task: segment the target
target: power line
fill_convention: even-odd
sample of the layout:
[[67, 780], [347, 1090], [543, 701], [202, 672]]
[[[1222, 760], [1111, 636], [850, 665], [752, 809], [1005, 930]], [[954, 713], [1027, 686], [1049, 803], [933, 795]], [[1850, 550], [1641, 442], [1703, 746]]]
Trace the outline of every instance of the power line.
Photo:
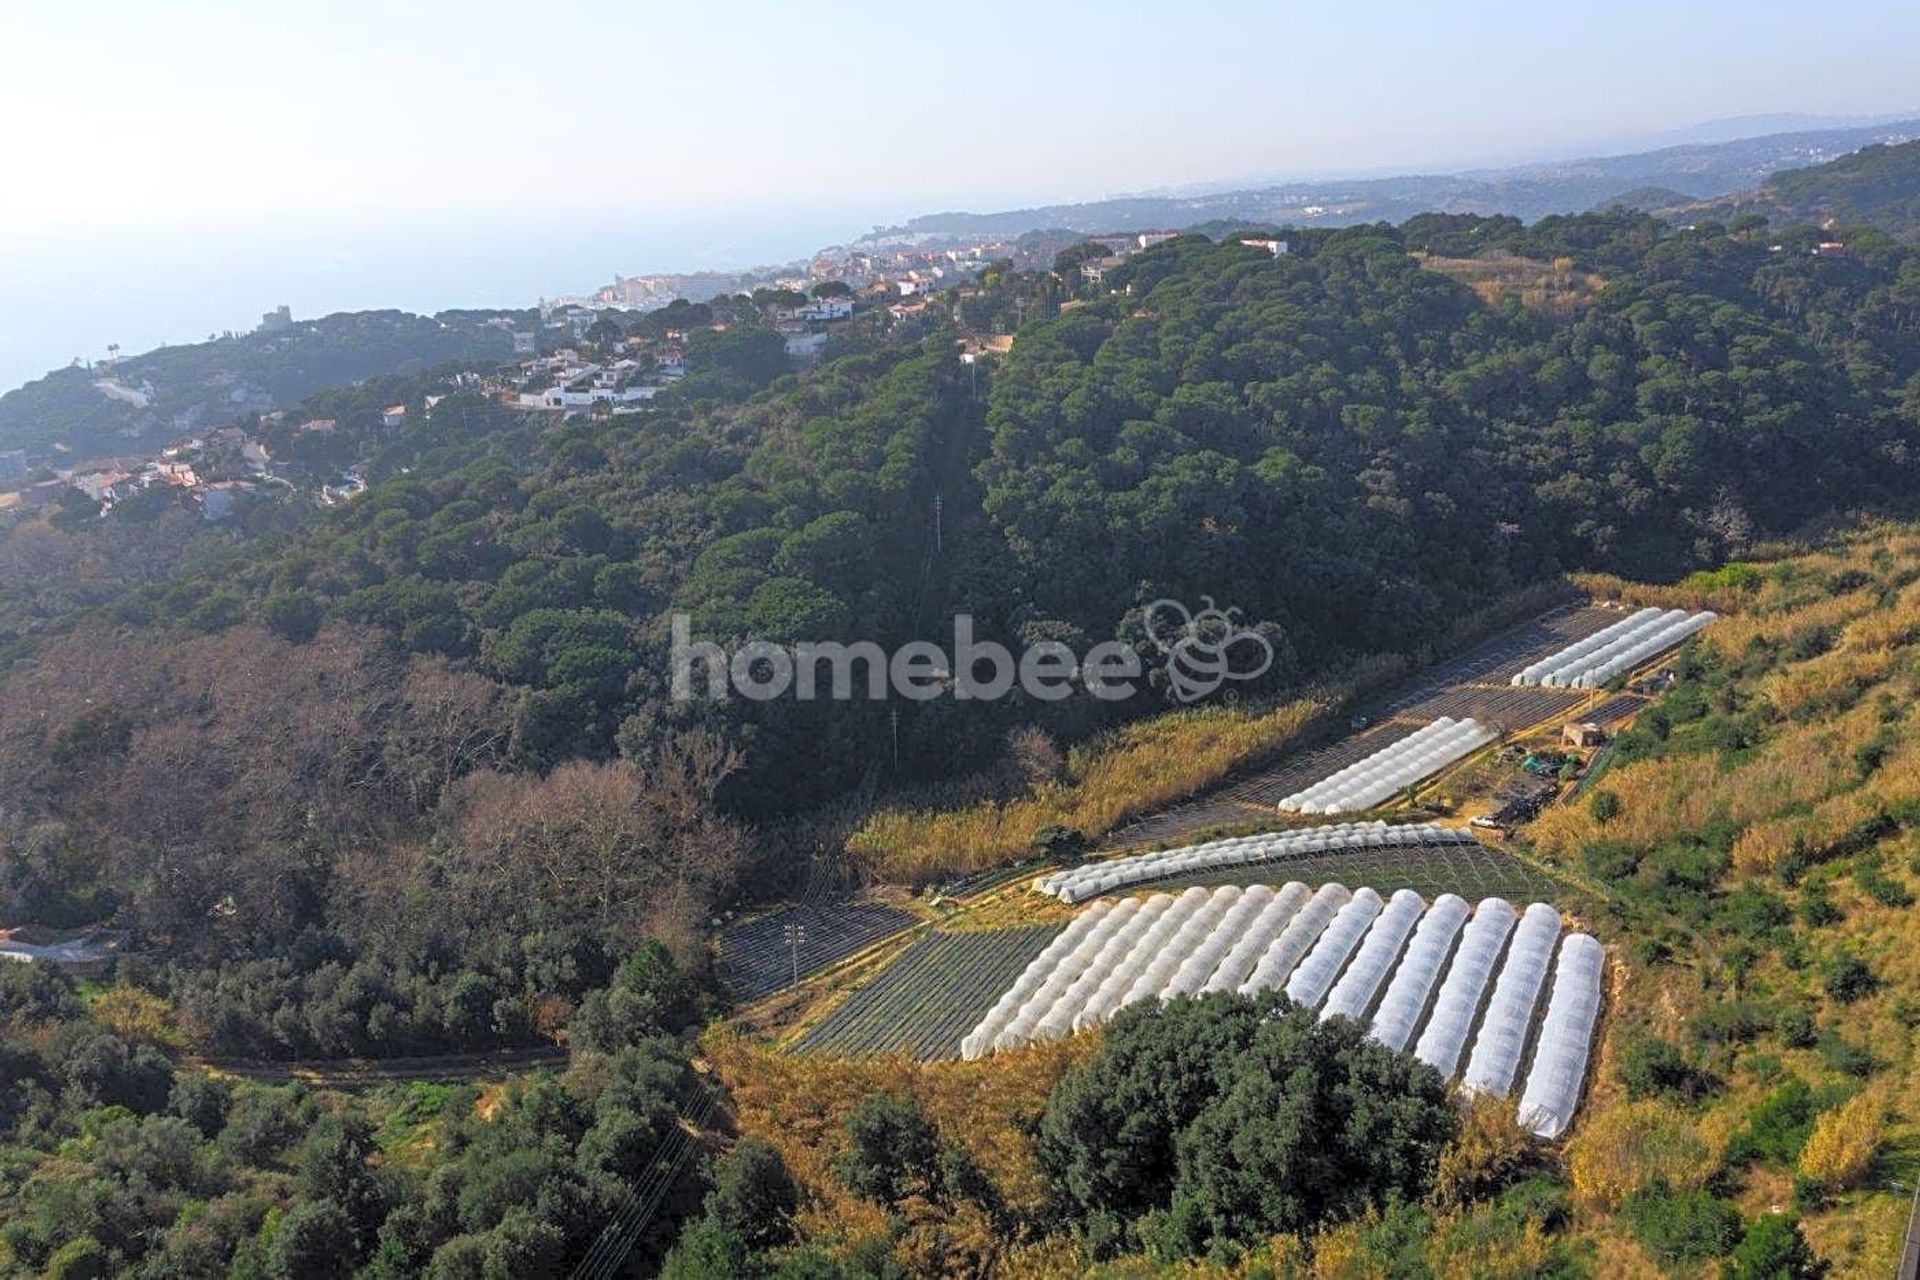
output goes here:
[[703, 1087], [701, 1099], [688, 1116], [689, 1127], [678, 1128], [670, 1139], [658, 1149], [639, 1179], [631, 1184], [592, 1247], [570, 1274], [578, 1280], [613, 1280], [679, 1175], [686, 1161], [698, 1145], [698, 1134], [706, 1125], [717, 1105], [714, 1094]]

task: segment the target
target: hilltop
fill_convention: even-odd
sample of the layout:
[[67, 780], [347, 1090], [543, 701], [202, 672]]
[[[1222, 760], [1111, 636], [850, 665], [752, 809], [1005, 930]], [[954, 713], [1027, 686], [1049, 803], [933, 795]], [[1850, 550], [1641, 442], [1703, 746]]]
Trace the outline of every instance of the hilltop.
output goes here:
[[94, 366], [63, 368], [0, 396], [0, 449], [20, 449], [39, 462], [149, 449], [199, 428], [223, 425], [240, 415], [289, 408], [308, 395], [378, 376], [421, 372], [449, 361], [504, 360], [513, 350], [510, 331], [485, 321], [507, 313], [446, 313], [433, 318], [398, 311], [371, 311], [339, 314], [202, 342], [164, 347]]
[[1757, 213], [1778, 226], [1800, 223], [1820, 226], [1873, 228], [1906, 239], [1920, 238], [1920, 140], [1895, 144], [1875, 144], [1822, 165], [1776, 173], [1759, 187], [1706, 202], [1676, 203], [1656, 207], [1660, 215], [1674, 219], [1725, 220]]

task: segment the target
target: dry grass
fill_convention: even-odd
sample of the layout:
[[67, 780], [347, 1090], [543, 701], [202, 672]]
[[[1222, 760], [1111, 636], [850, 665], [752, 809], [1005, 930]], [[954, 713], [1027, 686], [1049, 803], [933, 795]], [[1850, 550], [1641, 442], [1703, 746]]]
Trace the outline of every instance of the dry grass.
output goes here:
[[1490, 306], [1496, 306], [1515, 298], [1528, 310], [1558, 316], [1570, 316], [1590, 305], [1606, 282], [1599, 275], [1575, 271], [1569, 258], [1545, 262], [1509, 253], [1491, 252], [1472, 258], [1453, 258], [1427, 254], [1417, 255], [1423, 267], [1466, 286]]
[[[763, 1050], [724, 1029], [707, 1035], [702, 1048], [732, 1101], [737, 1132], [764, 1138], [777, 1148], [804, 1196], [795, 1222], [801, 1238], [832, 1249], [893, 1232], [888, 1211], [851, 1193], [832, 1172], [832, 1162], [844, 1146], [844, 1119], [867, 1096], [890, 1093], [914, 1097], [943, 1138], [959, 1142], [1016, 1213], [1036, 1214], [1046, 1193], [1021, 1121], [1043, 1109], [1047, 1095], [1068, 1067], [1091, 1052], [1098, 1037], [1084, 1036], [978, 1062], [916, 1063], [906, 1058], [847, 1061], [788, 1056]], [[912, 1199], [899, 1210], [906, 1223], [896, 1237], [898, 1255], [916, 1275], [978, 1275], [998, 1265], [1006, 1247], [975, 1205], [944, 1206]]]
[[1070, 781], [1044, 785], [1026, 797], [956, 810], [888, 810], [875, 815], [851, 837], [847, 847], [875, 879], [921, 883], [989, 868], [1027, 850], [1036, 832], [1049, 825], [1067, 825], [1095, 838], [1150, 810], [1189, 797], [1250, 761], [1281, 750], [1303, 738], [1343, 696], [1332, 691], [1292, 701], [1272, 711], [1254, 714], [1231, 708], [1207, 708], [1174, 713], [1128, 726], [1070, 758]]

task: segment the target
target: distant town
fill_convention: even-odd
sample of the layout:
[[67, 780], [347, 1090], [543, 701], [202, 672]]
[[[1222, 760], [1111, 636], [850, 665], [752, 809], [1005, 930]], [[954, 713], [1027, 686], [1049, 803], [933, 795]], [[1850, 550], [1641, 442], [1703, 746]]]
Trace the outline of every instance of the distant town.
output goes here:
[[[504, 337], [509, 360], [479, 362], [438, 379], [429, 394], [363, 411], [352, 421], [279, 402], [267, 387], [231, 371], [215, 375], [217, 411], [200, 402], [164, 418], [160, 448], [95, 456], [58, 441], [42, 457], [26, 449], [0, 450], [0, 519], [86, 502], [101, 516], [137, 499], [189, 502], [208, 522], [224, 521], [250, 501], [293, 499], [328, 507], [350, 501], [369, 485], [368, 461], [409, 422], [429, 422], [445, 397], [464, 392], [521, 412], [635, 413], [699, 368], [698, 341], [746, 323], [777, 336], [789, 366], [800, 369], [830, 354], [837, 336], [858, 322], [887, 330], [922, 320], [944, 292], [964, 298], [983, 269], [997, 262], [1029, 270], [1065, 263], [1081, 282], [1095, 286], [1125, 258], [1175, 236], [1170, 230], [1083, 237], [1069, 232], [1028, 234], [1016, 240], [901, 234], [823, 251], [809, 260], [740, 273], [701, 272], [622, 276], [589, 294], [542, 299], [529, 311], [463, 312], [461, 320]], [[118, 350], [88, 368], [93, 392], [150, 420], [164, 396], [151, 377], [129, 375]], [[283, 304], [264, 314], [252, 333], [218, 335], [212, 345], [248, 340], [294, 341], [304, 324]], [[1005, 336], [986, 335], [966, 342], [963, 359], [1010, 346]], [[1286, 241], [1248, 238], [1245, 242], [1283, 255]]]

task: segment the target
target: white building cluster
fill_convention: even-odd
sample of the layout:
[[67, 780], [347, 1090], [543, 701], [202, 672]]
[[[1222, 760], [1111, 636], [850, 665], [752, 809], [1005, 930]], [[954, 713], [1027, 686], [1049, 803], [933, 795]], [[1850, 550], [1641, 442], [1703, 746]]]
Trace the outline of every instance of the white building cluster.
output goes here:
[[1584, 1081], [1600, 1000], [1604, 956], [1593, 937], [1575, 933], [1562, 940], [1562, 918], [1549, 904], [1534, 903], [1521, 912], [1497, 896], [1472, 907], [1456, 895], [1442, 893], [1431, 905], [1406, 888], [1384, 900], [1375, 890], [1328, 883], [1313, 891], [1297, 880], [1279, 888], [1226, 886], [1097, 901], [1081, 913], [1035, 958], [962, 1042], [962, 1055], [971, 1060], [1096, 1027], [1133, 1003], [1230, 991], [1249, 996], [1281, 988], [1296, 1005], [1366, 1023], [1369, 1037], [1394, 1050], [1408, 1049], [1468, 1093], [1505, 1097], [1521, 1087], [1520, 1122], [1539, 1137], [1558, 1138], [1570, 1127]]

